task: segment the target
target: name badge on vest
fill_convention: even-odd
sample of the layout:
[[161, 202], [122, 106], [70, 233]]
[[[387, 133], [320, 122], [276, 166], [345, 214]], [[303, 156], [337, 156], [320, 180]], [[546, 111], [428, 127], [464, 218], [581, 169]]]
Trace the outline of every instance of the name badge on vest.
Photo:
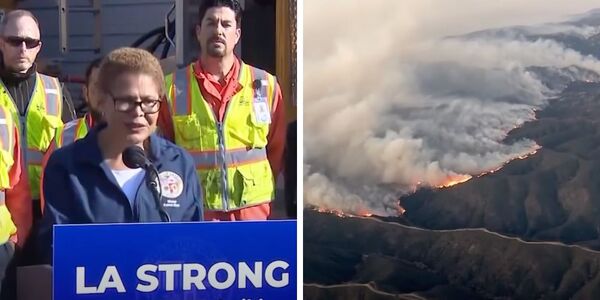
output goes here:
[[266, 84], [261, 81], [257, 80], [254, 83], [255, 91], [255, 95], [253, 105], [255, 117], [255, 121], [259, 124], [270, 124], [271, 122], [270, 110], [269, 109], [267, 99], [263, 94], [263, 92], [266, 92]]

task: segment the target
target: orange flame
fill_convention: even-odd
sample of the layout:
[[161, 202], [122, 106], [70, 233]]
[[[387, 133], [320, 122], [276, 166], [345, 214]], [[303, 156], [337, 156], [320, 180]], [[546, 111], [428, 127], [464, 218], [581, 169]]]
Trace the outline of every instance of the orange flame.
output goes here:
[[[451, 176], [446, 179], [443, 183], [437, 186], [437, 188], [446, 188], [451, 187], [468, 181], [473, 177], [470, 175], [457, 175], [455, 176]], [[536, 154], [541, 147], [537, 144], [533, 151], [517, 157], [511, 159], [503, 163], [498, 167], [482, 173], [476, 176], [481, 177], [485, 175], [493, 174], [501, 169], [507, 164], [514, 160], [518, 159], [520, 160], [525, 159], [532, 156]]]
[[515, 160], [522, 160], [532, 156], [536, 154], [537, 152], [541, 147], [538, 145], [536, 145], [535, 149], [531, 152], [511, 159], [503, 163], [503, 164], [496, 168], [489, 171], [484, 172], [478, 175], [477, 177], [481, 177], [485, 175], [491, 174], [501, 169], [506, 165], [512, 161]]
[[333, 214], [341, 218], [352, 217], [372, 217], [374, 214], [365, 208], [360, 208], [355, 211], [357, 212], [352, 213], [341, 211], [342, 210], [333, 209], [318, 207], [320, 208], [314, 208], [319, 212], [324, 213]]
[[532, 152], [525, 154], [521, 156], [518, 156], [517, 159], [521, 159], [519, 160], [525, 159], [531, 156], [535, 155], [540, 147], [541, 146], [537, 146]]
[[370, 217], [374, 215], [370, 212], [366, 210], [359, 210], [355, 213], [359, 216], [366, 217]]
[[398, 211], [399, 215], [403, 215], [406, 211], [400, 204], [401, 203], [397, 203], [396, 206], [397, 206], [396, 209]]
[[437, 186], [439, 188], [447, 188], [458, 184], [463, 183], [471, 179], [473, 177], [469, 175], [457, 175], [455, 176], [451, 176], [446, 179], [443, 183]]
[[344, 212], [338, 210], [332, 209], [321, 208], [317, 208], [316, 210], [321, 213], [324, 213], [333, 214], [337, 216], [342, 218], [346, 216]]

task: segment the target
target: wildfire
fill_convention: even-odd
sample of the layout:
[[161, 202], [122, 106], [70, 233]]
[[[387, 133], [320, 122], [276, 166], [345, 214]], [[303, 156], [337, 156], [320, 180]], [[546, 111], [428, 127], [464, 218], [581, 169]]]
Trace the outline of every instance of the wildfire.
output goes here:
[[525, 159], [531, 156], [536, 154], [537, 152], [541, 147], [538, 145], [535, 149], [535, 150], [531, 152], [521, 156], [518, 156], [517, 159], [521, 159], [519, 160]]
[[352, 217], [369, 217], [373, 216], [373, 213], [364, 208], [360, 208], [355, 211], [357, 212], [352, 213], [341, 211], [342, 210], [323, 208], [316, 208], [317, 211], [322, 213], [326, 213], [333, 214], [341, 218]]
[[483, 177], [481, 176], [492, 174], [500, 170], [500, 169], [508, 162], [504, 163], [500, 166], [494, 169], [487, 171], [484, 172], [476, 176], [479, 177]]
[[398, 211], [399, 215], [403, 215], [406, 211], [399, 203], [396, 203], [396, 207], [397, 205], [396, 210]]
[[492, 170], [484, 172], [478, 175], [477, 177], [482, 177], [482, 176], [494, 173], [499, 170], [501, 169], [507, 164], [514, 160], [522, 160], [532, 156], [536, 154], [537, 152], [541, 147], [538, 145], [536, 145], [535, 149], [531, 152], [517, 157], [509, 160], [503, 163], [503, 164], [496, 168]]
[[320, 208], [316, 208], [317, 211], [321, 213], [326, 213], [333, 214], [337, 216], [342, 218], [346, 217], [346, 214], [343, 212], [338, 210], [332, 209]]
[[[533, 151], [506, 161], [496, 168], [489, 170], [477, 175], [477, 177], [481, 177], [485, 175], [493, 174], [501, 169], [507, 164], [514, 160], [522, 160], [532, 156], [536, 154], [541, 147], [538, 144]], [[458, 184], [463, 183], [473, 178], [471, 175], [458, 175], [452, 176], [447, 178], [445, 182], [437, 186], [437, 188], [447, 188]]]
[[360, 210], [356, 212], [357, 216], [369, 217], [373, 216], [373, 214], [365, 210]]
[[439, 188], [445, 188], [453, 186], [458, 184], [463, 183], [471, 179], [473, 177], [469, 175], [455, 175], [457, 176], [452, 176], [447, 178], [447, 180], [443, 183], [437, 186]]

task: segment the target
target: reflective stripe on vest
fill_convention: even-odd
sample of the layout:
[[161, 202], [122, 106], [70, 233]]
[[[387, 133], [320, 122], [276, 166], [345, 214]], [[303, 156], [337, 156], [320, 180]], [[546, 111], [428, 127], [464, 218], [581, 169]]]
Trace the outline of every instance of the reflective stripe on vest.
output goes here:
[[14, 132], [14, 128], [10, 126], [11, 118], [8, 111], [4, 107], [0, 106], [0, 140], [1, 144], [0, 148], [8, 153], [12, 153], [13, 143], [11, 138]]
[[211, 106], [203, 97], [193, 71], [193, 64], [170, 75], [166, 79], [169, 93], [170, 107], [174, 117], [175, 142], [189, 151], [195, 162], [205, 196], [206, 210], [228, 211], [272, 201], [274, 194], [274, 178], [268, 161], [266, 148], [269, 125], [258, 120], [256, 112], [258, 108], [269, 115], [275, 95], [275, 78], [264, 71], [241, 63], [238, 81], [242, 88], [228, 101], [223, 121], [220, 123]]
[[71, 121], [64, 125], [64, 127], [58, 129], [56, 135], [55, 139], [57, 148], [59, 148], [70, 144], [86, 136], [89, 130], [87, 122], [87, 115], [82, 118], [79, 118]]
[[61, 134], [61, 146], [63, 146], [71, 143], [75, 141], [76, 137], [76, 133], [78, 130], [79, 126], [82, 121], [81, 119], [77, 119], [79, 120], [72, 121], [66, 124]]
[[14, 163], [15, 132], [14, 115], [10, 111], [9, 107], [10, 103], [8, 98], [3, 98], [2, 101], [7, 101], [3, 104], [0, 104], [0, 181], [0, 189], [5, 189], [10, 187], [10, 182], [9, 173]]
[[[248, 150], [244, 149], [225, 150], [224, 159], [225, 165], [228, 167], [236, 166], [253, 162], [267, 159], [267, 154], [266, 149], [262, 148], [263, 149], [252, 149]], [[195, 152], [191, 151], [190, 153], [194, 160], [197, 169], [207, 169], [220, 167], [219, 156], [219, 152], [213, 151]]]
[[45, 93], [45, 108], [46, 114], [55, 116], [60, 118], [62, 113], [60, 105], [62, 101], [61, 89], [58, 79], [44, 75], [40, 74], [39, 78], [41, 79], [42, 83]]
[[44, 154], [38, 150], [37, 149], [33, 149], [29, 148], [25, 151], [27, 151], [26, 158], [27, 156], [27, 162], [25, 162], [29, 165], [39, 165], [41, 166]]

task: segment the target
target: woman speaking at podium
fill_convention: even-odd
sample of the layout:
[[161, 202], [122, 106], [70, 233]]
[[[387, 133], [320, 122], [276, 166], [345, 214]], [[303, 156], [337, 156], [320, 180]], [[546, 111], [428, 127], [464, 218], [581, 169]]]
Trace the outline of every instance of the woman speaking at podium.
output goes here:
[[40, 253], [45, 262], [50, 262], [52, 254], [52, 228], [54, 224], [183, 221], [200, 221], [203, 215], [201, 191], [192, 157], [181, 148], [155, 135], [159, 107], [163, 104], [165, 92], [163, 74], [158, 60], [146, 50], [130, 48], [120, 48], [109, 53], [104, 59], [100, 67], [98, 82], [100, 91], [103, 95], [100, 107], [105, 122], [94, 127], [84, 138], [57, 150], [50, 157], [43, 175], [42, 196], [45, 202], [44, 213], [40, 226]]

